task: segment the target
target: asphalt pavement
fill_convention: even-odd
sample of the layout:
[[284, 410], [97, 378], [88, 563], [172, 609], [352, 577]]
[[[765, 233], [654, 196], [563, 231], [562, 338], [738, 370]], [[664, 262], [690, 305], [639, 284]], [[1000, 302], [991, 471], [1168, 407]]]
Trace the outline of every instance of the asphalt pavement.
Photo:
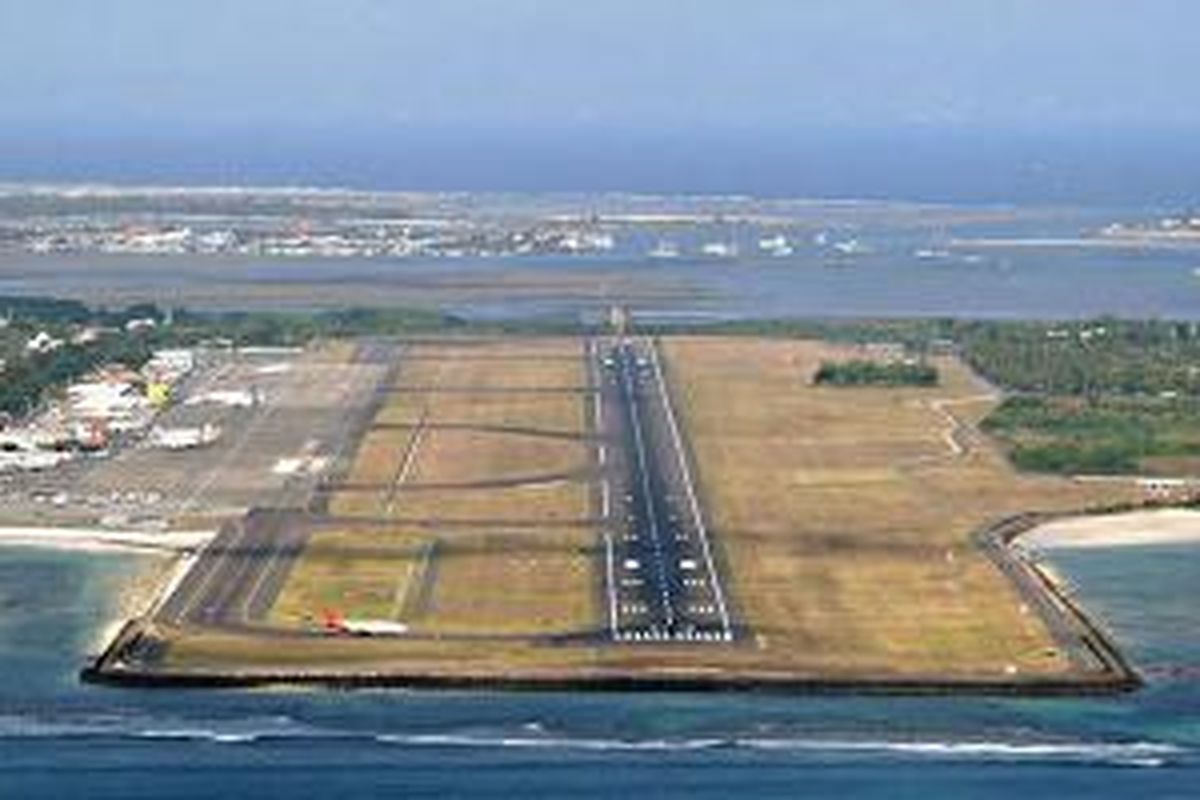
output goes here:
[[602, 444], [602, 513], [605, 518], [605, 585], [611, 639], [621, 642], [732, 642], [735, 630], [713, 543], [697, 496], [686, 449], [654, 344], [644, 340], [623, 339], [597, 345], [600, 396], [595, 423], [609, 445]]

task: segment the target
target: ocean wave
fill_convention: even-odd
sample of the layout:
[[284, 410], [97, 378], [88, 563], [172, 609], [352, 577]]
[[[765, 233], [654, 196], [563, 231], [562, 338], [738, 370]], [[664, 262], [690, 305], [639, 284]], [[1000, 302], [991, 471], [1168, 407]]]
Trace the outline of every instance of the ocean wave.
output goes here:
[[513, 748], [606, 751], [690, 751], [729, 746], [730, 740], [717, 738], [672, 740], [666, 739], [607, 739], [603, 738], [514, 735], [494, 734], [447, 733], [443, 734], [380, 734], [373, 737], [379, 743], [412, 746], [431, 746], [489, 748], [498, 747]]
[[194, 741], [199, 740], [230, 744], [240, 744], [254, 742], [267, 738], [269, 734], [262, 732], [251, 732], [239, 733], [199, 728], [195, 729], [188, 729], [151, 729], [139, 731], [135, 734], [138, 738], [147, 739], [177, 740]]
[[1148, 767], [1162, 766], [1191, 751], [1177, 745], [1157, 742], [1026, 742], [955, 740], [870, 740], [811, 738], [735, 738], [629, 739], [541, 735], [513, 735], [473, 733], [444, 733], [440, 734], [381, 734], [374, 737], [380, 743], [418, 747], [561, 749], [582, 751], [677, 752], [724, 749], [862, 758], [902, 757], [935, 760], [992, 761], [1021, 761], [1101, 763]]
[[68, 713], [64, 714], [0, 714], [0, 739], [70, 739], [89, 738], [188, 740], [205, 740], [220, 743], [247, 743], [270, 738], [325, 738], [338, 734], [308, 726], [286, 717], [253, 717], [240, 720], [197, 720], [139, 715]]
[[1160, 767], [1196, 755], [1192, 749], [1170, 743], [1147, 741], [1130, 742], [942, 739], [876, 739], [804, 737], [731, 736], [630, 738], [586, 736], [553, 731], [541, 722], [530, 722], [507, 728], [475, 728], [433, 732], [387, 732], [318, 727], [284, 716], [231, 719], [188, 719], [171, 716], [104, 714], [60, 714], [52, 715], [0, 714], [0, 739], [51, 739], [92, 738], [207, 742], [226, 745], [250, 745], [263, 742], [344, 740], [414, 748], [543, 749], [586, 752], [679, 753], [723, 749], [810, 757], [858, 760], [891, 759], [924, 759], [932, 761], [1093, 763], [1139, 767]]
[[1175, 744], [1152, 742], [1019, 742], [972, 740], [841, 740], [815, 739], [738, 739], [737, 744], [746, 748], [773, 751], [799, 751], [853, 754], [889, 754], [924, 757], [934, 759], [1023, 761], [1071, 761], [1121, 763], [1144, 766], [1161, 766], [1170, 757], [1182, 756], [1189, 751]]

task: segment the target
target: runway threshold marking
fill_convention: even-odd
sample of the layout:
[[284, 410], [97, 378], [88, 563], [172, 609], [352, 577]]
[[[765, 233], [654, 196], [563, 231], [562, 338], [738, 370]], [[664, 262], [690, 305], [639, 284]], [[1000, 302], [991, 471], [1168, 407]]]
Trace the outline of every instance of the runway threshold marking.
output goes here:
[[650, 481], [648, 463], [643, 436], [641, 418], [630, 375], [627, 349], [622, 368], [622, 386], [630, 413], [642, 493], [642, 504], [646, 512], [656, 557], [660, 593], [668, 627], [674, 627], [675, 615], [670, 596], [662, 544]]

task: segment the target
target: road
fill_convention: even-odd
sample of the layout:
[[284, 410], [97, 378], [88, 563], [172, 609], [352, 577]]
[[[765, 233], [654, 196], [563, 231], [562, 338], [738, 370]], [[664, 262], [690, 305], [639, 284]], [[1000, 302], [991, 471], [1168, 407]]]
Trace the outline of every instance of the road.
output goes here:
[[601, 511], [605, 521], [605, 586], [610, 637], [617, 642], [731, 642], [736, 635], [717, 558], [694, 485], [686, 450], [655, 346], [644, 340], [623, 339], [593, 346], [598, 363], [599, 401], [594, 408], [596, 428], [602, 439], [597, 457], [602, 469]]

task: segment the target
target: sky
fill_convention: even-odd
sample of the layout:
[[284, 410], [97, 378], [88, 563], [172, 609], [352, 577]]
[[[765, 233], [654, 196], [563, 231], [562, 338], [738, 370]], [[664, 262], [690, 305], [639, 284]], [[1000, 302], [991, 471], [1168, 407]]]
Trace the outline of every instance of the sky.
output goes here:
[[1200, 132], [1200, 108], [1194, 87], [1200, 71], [1200, 3], [1187, 0], [493, 0], [0, 0], [0, 146], [35, 157], [39, 140], [87, 144], [122, 137], [165, 146], [207, 136], [299, 140], [450, 136], [466, 140], [553, 133], [639, 137], [756, 137], [776, 141], [830, 131], [848, 134], [894, 129], [967, 131], [982, 137], [1001, 130], [1051, 138], [1061, 131], [1106, 136], [1118, 130]]
[[600, 2], [515, 0], [5, 0], [0, 6], [0, 121], [10, 125], [184, 125], [293, 124], [320, 127], [466, 124], [486, 127], [588, 125], [650, 129], [675, 126], [796, 128], [810, 125], [855, 126], [946, 124], [1017, 126], [1105, 123], [1123, 125], [1200, 125], [1194, 86], [1200, 71], [1200, 4], [1186, 0], [836, 0], [607, 0]]

